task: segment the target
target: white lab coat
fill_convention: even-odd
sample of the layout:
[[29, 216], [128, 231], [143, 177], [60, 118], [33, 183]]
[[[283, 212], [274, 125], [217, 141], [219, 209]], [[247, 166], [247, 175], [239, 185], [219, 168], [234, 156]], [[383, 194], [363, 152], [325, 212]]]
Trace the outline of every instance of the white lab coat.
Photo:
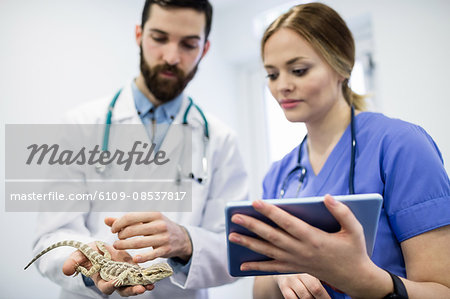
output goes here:
[[[208, 298], [207, 288], [222, 285], [235, 280], [228, 274], [224, 214], [225, 202], [247, 199], [248, 191], [247, 177], [233, 132], [211, 115], [206, 115], [209, 124], [210, 138], [207, 156], [209, 161], [207, 182], [203, 185], [193, 182], [192, 212], [163, 213], [169, 218], [186, 228], [192, 240], [193, 251], [190, 269], [188, 275], [178, 272], [168, 279], [158, 282], [153, 291], [143, 293], [137, 298]], [[68, 213], [39, 213], [34, 251], [34, 255], [48, 246], [62, 240], [71, 239], [87, 242], [102, 240], [110, 244], [117, 238], [103, 222], [106, 216], [121, 217], [120, 213], [94, 212], [81, 213], [72, 212]], [[52, 251], [41, 257], [36, 264], [41, 273], [62, 287], [60, 298], [103, 298], [108, 297], [99, 293], [95, 286], [89, 288], [85, 286], [80, 275], [74, 278], [63, 275], [62, 265], [74, 248], [64, 247]], [[71, 112], [68, 117], [70, 123], [85, 124], [104, 124], [106, 111], [113, 96], [87, 104]], [[112, 122], [137, 124], [142, 123], [136, 111], [130, 83], [123, 90], [115, 105]], [[189, 123], [193, 125], [193, 168], [201, 168], [198, 161], [202, 154], [194, 149], [203, 149], [203, 121], [196, 109], [191, 109], [188, 116]], [[173, 124], [182, 122], [183, 115], [188, 104], [188, 100], [185, 96], [180, 110]], [[108, 298], [118, 298], [119, 294], [115, 293]], [[152, 262], [148, 262], [142, 266], [149, 266]], [[163, 259], [154, 260], [159, 263]], [[137, 252], [131, 252], [132, 256]]]

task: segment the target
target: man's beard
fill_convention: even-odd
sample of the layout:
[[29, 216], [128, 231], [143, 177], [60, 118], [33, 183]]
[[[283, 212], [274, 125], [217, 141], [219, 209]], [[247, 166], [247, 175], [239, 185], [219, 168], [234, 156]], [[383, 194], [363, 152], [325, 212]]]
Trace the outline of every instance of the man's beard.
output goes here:
[[[166, 64], [161, 64], [151, 67], [147, 64], [143, 56], [142, 48], [141, 46], [140, 59], [140, 69], [147, 87], [153, 95], [159, 102], [164, 103], [171, 101], [179, 95], [184, 90], [186, 86], [193, 78], [198, 68], [198, 63], [188, 75], [185, 75], [184, 71], [173, 65]], [[171, 72], [177, 78], [169, 79], [161, 78], [159, 74], [165, 71]]]

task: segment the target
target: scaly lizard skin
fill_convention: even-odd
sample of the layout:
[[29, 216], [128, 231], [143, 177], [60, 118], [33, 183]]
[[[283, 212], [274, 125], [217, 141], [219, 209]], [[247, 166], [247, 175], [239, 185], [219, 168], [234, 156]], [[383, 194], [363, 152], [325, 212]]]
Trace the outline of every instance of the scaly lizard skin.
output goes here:
[[84, 275], [89, 277], [98, 271], [102, 279], [106, 281], [116, 280], [114, 284], [115, 287], [135, 285], [144, 285], [151, 284], [168, 277], [173, 274], [172, 268], [166, 263], [159, 263], [146, 268], [139, 267], [139, 266], [124, 262], [120, 262], [111, 260], [111, 255], [105, 247], [103, 242], [96, 241], [96, 247], [105, 255], [102, 255], [88, 245], [75, 240], [67, 240], [53, 244], [38, 254], [24, 269], [25, 270], [36, 260], [46, 253], [58, 247], [64, 246], [68, 246], [76, 248], [82, 252], [92, 263], [90, 270], [80, 266], [77, 267], [76, 272], [74, 276], [78, 275], [80, 272]]

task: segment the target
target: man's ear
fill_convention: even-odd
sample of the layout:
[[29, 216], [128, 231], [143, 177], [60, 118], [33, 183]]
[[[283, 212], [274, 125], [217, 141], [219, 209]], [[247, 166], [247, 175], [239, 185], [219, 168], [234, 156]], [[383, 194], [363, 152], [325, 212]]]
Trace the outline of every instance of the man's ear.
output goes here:
[[203, 58], [209, 50], [210, 46], [210, 42], [211, 41], [207, 40], [204, 46], [203, 52], [201, 58]]
[[142, 36], [143, 32], [141, 31], [143, 31], [141, 26], [140, 25], [136, 25], [135, 28], [135, 36], [136, 42], [138, 46], [141, 46], [142, 40]]

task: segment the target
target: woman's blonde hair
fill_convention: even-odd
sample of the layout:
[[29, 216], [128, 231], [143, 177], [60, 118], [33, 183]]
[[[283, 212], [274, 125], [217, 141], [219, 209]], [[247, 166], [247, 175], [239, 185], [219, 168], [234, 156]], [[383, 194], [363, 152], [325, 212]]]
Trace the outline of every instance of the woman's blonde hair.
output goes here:
[[293, 7], [286, 13], [280, 16], [266, 29], [261, 42], [261, 53], [264, 58], [264, 47], [268, 39], [281, 28], [288, 28], [296, 32], [312, 45], [312, 46], [338, 74], [345, 78], [342, 84], [342, 89], [343, 95], [348, 104], [353, 106], [359, 110], [364, 110], [366, 106], [364, 96], [354, 93], [348, 85], [349, 80], [355, 61], [355, 46], [352, 34], [344, 21], [337, 12], [327, 5], [320, 3], [309, 3], [298, 5]]

